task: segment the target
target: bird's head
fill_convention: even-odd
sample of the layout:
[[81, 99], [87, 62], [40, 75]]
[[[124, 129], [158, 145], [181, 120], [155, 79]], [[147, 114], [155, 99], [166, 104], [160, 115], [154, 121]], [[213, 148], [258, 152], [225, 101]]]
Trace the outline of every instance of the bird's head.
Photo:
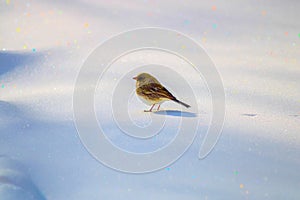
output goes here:
[[134, 80], [141, 81], [147, 80], [148, 79], [153, 77], [149, 74], [147, 73], [142, 73], [140, 74], [135, 77], [133, 77]]
[[132, 78], [137, 81], [137, 85], [140, 86], [145, 84], [154, 83], [159, 83], [158, 80], [151, 75], [147, 73], [142, 73], [140, 74], [135, 77]]

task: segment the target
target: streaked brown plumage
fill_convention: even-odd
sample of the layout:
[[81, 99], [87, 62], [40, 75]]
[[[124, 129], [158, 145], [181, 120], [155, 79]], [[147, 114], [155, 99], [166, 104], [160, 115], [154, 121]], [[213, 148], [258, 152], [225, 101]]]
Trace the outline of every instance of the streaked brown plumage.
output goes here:
[[160, 104], [166, 101], [170, 100], [180, 104], [188, 108], [190, 107], [189, 105], [184, 103], [180, 101], [169, 92], [165, 87], [161, 85], [159, 81], [148, 73], [142, 73], [132, 79], [136, 79], [136, 92], [139, 98], [145, 103], [152, 106], [148, 112], [151, 112], [155, 104], [159, 105], [157, 109], [158, 111], [160, 107]]

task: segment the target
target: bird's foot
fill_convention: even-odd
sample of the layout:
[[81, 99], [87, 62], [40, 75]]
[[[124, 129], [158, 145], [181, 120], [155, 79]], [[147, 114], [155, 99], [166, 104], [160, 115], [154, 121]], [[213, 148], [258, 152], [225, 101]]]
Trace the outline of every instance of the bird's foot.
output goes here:
[[152, 112], [152, 110], [155, 105], [154, 103], [149, 110], [144, 110], [144, 112]]

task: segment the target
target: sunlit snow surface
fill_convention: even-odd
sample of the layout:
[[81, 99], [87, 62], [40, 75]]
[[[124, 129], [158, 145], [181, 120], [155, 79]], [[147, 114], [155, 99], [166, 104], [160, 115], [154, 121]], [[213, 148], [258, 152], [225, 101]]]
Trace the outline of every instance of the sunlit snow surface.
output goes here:
[[[300, 40], [299, 1], [264, 1], [260, 0], [235, 2], [214, 1], [210, 2], [184, 1], [176, 3], [172, 1], [102, 1], [27, 1], [1, 0], [0, 5], [1, 20], [0, 55], [0, 199], [47, 199], [51, 200], [114, 199], [186, 199], [190, 200], [207, 199], [300, 199], [300, 124]], [[119, 60], [107, 75], [108, 79], [106, 84], [110, 84], [124, 72], [117, 70], [118, 65], [127, 66], [139, 59], [143, 61], [172, 62], [198, 91], [197, 96], [200, 120], [198, 135], [195, 142], [183, 157], [174, 164], [158, 172], [140, 175], [124, 174], [103, 166], [88, 153], [80, 141], [73, 121], [72, 96], [75, 81], [81, 65], [88, 56], [100, 43], [121, 32], [135, 28], [149, 26], [162, 27], [179, 31], [193, 38], [204, 47], [216, 66], [222, 78], [226, 95], [226, 118], [222, 135], [213, 152], [203, 160], [198, 160], [198, 151], [210, 121], [211, 113], [209, 92], [201, 80], [187, 70], [181, 70], [184, 64], [152, 52], [140, 53]], [[133, 151], [145, 151], [165, 144], [165, 140], [169, 140], [174, 130], [170, 127], [158, 143], [152, 142], [148, 146], [131, 144], [124, 136], [117, 137], [112, 121], [106, 120], [105, 125], [112, 128], [110, 137], [121, 147]], [[162, 81], [178, 94], [180, 86], [170, 78]], [[147, 107], [135, 100], [136, 106], [129, 105], [135, 115]], [[96, 91], [95, 96], [97, 100], [96, 110], [101, 111], [101, 91]], [[177, 104], [165, 103], [163, 109], [178, 109]], [[167, 115], [167, 120], [176, 125], [178, 119], [174, 116]]]

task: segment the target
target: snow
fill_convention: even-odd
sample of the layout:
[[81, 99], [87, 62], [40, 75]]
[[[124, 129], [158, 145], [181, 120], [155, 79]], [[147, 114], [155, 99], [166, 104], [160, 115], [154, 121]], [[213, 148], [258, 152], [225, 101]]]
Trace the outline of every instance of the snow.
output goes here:
[[[194, 1], [175, 2], [171, 1], [118, 1], [114, 2], [102, 1], [14, 1], [0, 1], [1, 25], [0, 56], [0, 199], [40, 199], [57, 200], [70, 199], [74, 200], [89, 199], [247, 199], [299, 199], [300, 175], [300, 137], [299, 132], [300, 106], [299, 29], [300, 25], [298, 12], [299, 2], [265, 1], [200, 2]], [[213, 151], [203, 160], [198, 159], [199, 150], [211, 119], [211, 104], [209, 91], [203, 79], [193, 72], [186, 62], [165, 53], [150, 51], [137, 52], [125, 56], [113, 63], [95, 93], [95, 108], [97, 117], [107, 131], [107, 137], [116, 145], [133, 152], [147, 152], [164, 146], [174, 137], [180, 118], [178, 112], [168, 111], [166, 115], [159, 113], [153, 114], [141, 112], [149, 107], [138, 101], [134, 94], [134, 82], [129, 75], [136, 73], [132, 67], [145, 65], [150, 63], [173, 67], [176, 72], [186, 79], [194, 90], [198, 106], [199, 126], [196, 139], [189, 150], [175, 163], [157, 172], [137, 175], [118, 172], [101, 164], [88, 152], [80, 140], [74, 122], [72, 101], [75, 82], [81, 66], [95, 48], [104, 41], [121, 32], [134, 28], [147, 26], [163, 27], [179, 31], [191, 37], [203, 46], [216, 65], [223, 82], [226, 96], [226, 117], [222, 134]], [[152, 119], [165, 119], [164, 132], [156, 137], [138, 142], [122, 133], [111, 119], [111, 110], [106, 106], [119, 80], [127, 84], [125, 88], [130, 92], [129, 114], [138, 126], [148, 126]], [[188, 92], [180, 90], [180, 84], [167, 75], [168, 69], [150, 68], [156, 76], [173, 93], [185, 102], [189, 103]], [[181, 110], [181, 106], [167, 101], [161, 106], [164, 110]], [[184, 119], [193, 121], [195, 110], [183, 109]]]

